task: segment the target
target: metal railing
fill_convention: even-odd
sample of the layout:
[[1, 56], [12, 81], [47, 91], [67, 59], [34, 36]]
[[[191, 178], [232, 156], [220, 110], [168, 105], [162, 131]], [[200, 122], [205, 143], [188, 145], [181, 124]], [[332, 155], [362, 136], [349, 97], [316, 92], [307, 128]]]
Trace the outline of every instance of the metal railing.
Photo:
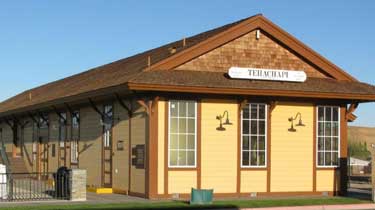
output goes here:
[[70, 198], [69, 179], [69, 173], [6, 173], [0, 174], [0, 201], [19, 201], [42, 200], [52, 200], [56, 199], [65, 200]]

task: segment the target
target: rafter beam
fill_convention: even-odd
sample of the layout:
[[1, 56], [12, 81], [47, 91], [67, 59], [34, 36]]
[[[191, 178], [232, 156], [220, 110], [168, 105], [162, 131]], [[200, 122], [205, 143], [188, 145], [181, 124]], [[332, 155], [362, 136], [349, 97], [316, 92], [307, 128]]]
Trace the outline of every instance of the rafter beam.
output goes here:
[[91, 98], [88, 99], [91, 106], [94, 110], [95, 111], [101, 116], [101, 119], [104, 119], [105, 115], [105, 113], [99, 110], [99, 109]]
[[115, 96], [117, 100], [122, 107], [127, 110], [129, 116], [133, 115], [132, 114], [132, 106], [130, 101], [129, 106], [127, 106], [121, 98], [118, 93], [115, 93]]
[[67, 124], [67, 120], [66, 116], [64, 117], [61, 112], [59, 112], [57, 108], [54, 106], [52, 106], [52, 107], [55, 112], [59, 117], [60, 121], [62, 119], [64, 123], [65, 126]]
[[346, 116], [345, 116], [347, 121], [352, 122], [354, 122], [356, 120], [357, 116], [352, 113], [358, 108], [359, 103], [351, 103], [348, 109], [347, 108]]

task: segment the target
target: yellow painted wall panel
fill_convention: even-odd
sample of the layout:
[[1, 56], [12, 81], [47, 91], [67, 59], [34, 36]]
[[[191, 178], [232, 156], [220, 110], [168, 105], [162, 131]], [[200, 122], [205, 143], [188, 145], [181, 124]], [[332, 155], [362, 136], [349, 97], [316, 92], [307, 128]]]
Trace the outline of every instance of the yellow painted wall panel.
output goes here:
[[[143, 107], [138, 106], [140, 105], [133, 104], [134, 110], [132, 117], [131, 128], [131, 147], [134, 148], [138, 145], [144, 145], [146, 144], [146, 140], [148, 137], [148, 117]], [[134, 166], [131, 166], [131, 182], [130, 191], [133, 192], [141, 193], [145, 193], [145, 169], [138, 169]]]
[[[316, 175], [317, 173], [316, 182], [317, 191], [333, 191], [334, 187], [336, 186], [336, 188], [337, 189], [339, 189], [339, 173], [337, 173], [335, 174], [334, 170], [317, 170]], [[335, 186], [335, 181], [336, 183], [337, 184]]]
[[[208, 100], [202, 100], [201, 110], [202, 108], [201, 125], [201, 146], [202, 150], [201, 155], [201, 180], [202, 188], [213, 189], [215, 193], [232, 193], [236, 192], [237, 168], [237, 127], [238, 105], [236, 101], [232, 100], [220, 100], [206, 99]], [[225, 125], [226, 131], [219, 131], [215, 128], [219, 127], [219, 122], [216, 118], [217, 115], [222, 115], [224, 111], [229, 111], [229, 118], [232, 125]]]
[[[272, 112], [271, 127], [271, 192], [281, 192], [312, 191], [313, 185], [313, 142], [313, 104], [299, 104], [278, 104]], [[295, 127], [296, 132], [291, 132], [287, 130], [291, 127], [291, 125], [287, 118], [295, 117], [298, 112], [302, 114], [302, 120], [305, 125], [304, 127]], [[297, 124], [299, 119], [296, 120]]]
[[101, 177], [102, 171], [101, 164], [102, 166], [102, 126], [100, 123], [100, 118], [99, 114], [94, 111], [91, 107], [85, 107], [80, 109], [80, 128], [79, 155], [79, 168], [87, 170], [87, 185], [94, 187], [101, 187], [102, 183]]
[[168, 102], [163, 101], [159, 101], [158, 104], [158, 167], [157, 171], [158, 175], [158, 187], [157, 191], [159, 195], [164, 193], [164, 157], [165, 129], [165, 104]]
[[[113, 129], [113, 157], [112, 155], [113, 161], [113, 165], [112, 169], [113, 177], [113, 186], [116, 190], [127, 191], [129, 188], [129, 128], [129, 119], [127, 111], [116, 101], [114, 104], [114, 120], [115, 118]], [[118, 144], [121, 140], [123, 145], [123, 150], [118, 148]]]
[[241, 193], [261, 192], [266, 192], [267, 190], [267, 172], [266, 170], [264, 171], [242, 171], [241, 174]]
[[191, 188], [196, 188], [197, 182], [197, 172], [195, 171], [169, 171], [168, 174], [168, 181], [169, 179], [168, 187], [168, 191], [170, 194], [179, 193], [189, 193], [191, 192]]

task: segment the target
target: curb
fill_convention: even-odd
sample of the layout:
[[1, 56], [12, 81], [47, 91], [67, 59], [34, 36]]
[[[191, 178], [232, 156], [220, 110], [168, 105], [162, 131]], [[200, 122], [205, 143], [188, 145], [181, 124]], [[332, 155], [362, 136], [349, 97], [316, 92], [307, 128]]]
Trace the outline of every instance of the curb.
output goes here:
[[370, 203], [368, 204], [355, 204], [335, 205], [325, 205], [305, 206], [296, 206], [276, 207], [256, 208], [241, 208], [241, 210], [298, 210], [302, 209], [307, 210], [360, 210], [371, 209], [375, 209], [375, 204]]

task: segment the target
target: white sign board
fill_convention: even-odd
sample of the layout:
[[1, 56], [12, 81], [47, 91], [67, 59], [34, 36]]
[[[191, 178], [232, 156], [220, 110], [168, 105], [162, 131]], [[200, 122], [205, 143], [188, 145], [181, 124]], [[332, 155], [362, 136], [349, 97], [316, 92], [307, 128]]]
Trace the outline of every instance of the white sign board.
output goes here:
[[299, 82], [303, 82], [305, 81], [307, 77], [305, 72], [303, 71], [280, 70], [272, 69], [247, 68], [235, 67], [231, 67], [228, 72], [228, 73], [231, 78], [238, 79], [242, 79], [263, 80], [282, 81]]

